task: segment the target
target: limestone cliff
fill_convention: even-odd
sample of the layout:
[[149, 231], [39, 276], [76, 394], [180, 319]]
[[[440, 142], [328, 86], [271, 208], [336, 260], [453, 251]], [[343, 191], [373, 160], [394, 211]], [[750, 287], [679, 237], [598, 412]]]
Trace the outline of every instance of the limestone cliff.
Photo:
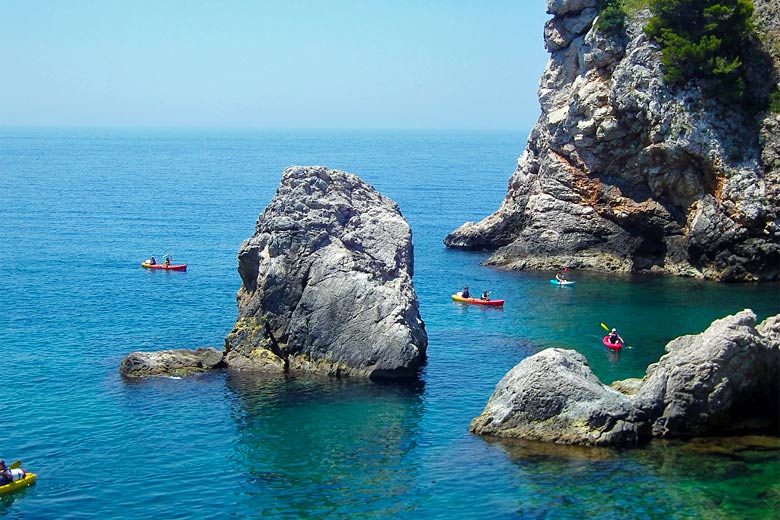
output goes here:
[[[546, 46], [551, 56], [538, 88], [541, 113], [508, 184], [507, 196], [497, 211], [478, 223], [466, 223], [445, 238], [447, 247], [495, 250], [486, 264], [512, 269], [555, 269], [561, 266], [612, 271], [650, 271], [727, 281], [777, 280], [780, 266], [780, 117], [764, 112], [757, 117], [722, 105], [717, 99], [707, 98], [696, 83], [673, 89], [664, 83], [660, 48], [642, 31], [650, 12], [629, 13], [624, 34], [602, 34], [596, 26], [598, 0], [547, 0], [547, 11], [553, 15], [544, 32]], [[776, 0], [755, 0], [755, 20], [758, 37], [748, 71], [753, 77], [751, 92], [762, 96], [778, 83], [778, 8]]]

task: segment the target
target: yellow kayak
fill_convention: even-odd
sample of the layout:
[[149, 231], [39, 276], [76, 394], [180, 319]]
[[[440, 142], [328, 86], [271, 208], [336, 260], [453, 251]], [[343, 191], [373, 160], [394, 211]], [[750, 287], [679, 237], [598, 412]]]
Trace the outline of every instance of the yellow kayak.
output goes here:
[[16, 480], [10, 483], [0, 486], [0, 495], [6, 494], [31, 485], [35, 482], [37, 476], [33, 473], [25, 473], [25, 475], [22, 479]]

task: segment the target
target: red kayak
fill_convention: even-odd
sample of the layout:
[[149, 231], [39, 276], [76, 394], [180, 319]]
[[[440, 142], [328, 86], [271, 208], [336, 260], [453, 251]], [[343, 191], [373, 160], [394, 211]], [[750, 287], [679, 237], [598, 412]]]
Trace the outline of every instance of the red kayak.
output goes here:
[[469, 303], [481, 305], [496, 306], [503, 306], [505, 300], [485, 300], [478, 298], [463, 298], [460, 292], [452, 295], [452, 299], [459, 302]]
[[187, 266], [186, 264], [172, 265], [174, 264], [169, 265], [161, 264], [151, 264], [147, 262], [142, 262], [141, 265], [142, 267], [150, 269], [157, 269], [177, 271], [186, 271]]
[[615, 343], [611, 343], [609, 340], [609, 335], [603, 337], [602, 344], [603, 342], [604, 346], [612, 350], [616, 351], [620, 351], [621, 347], [622, 349], [623, 344], [619, 342]]

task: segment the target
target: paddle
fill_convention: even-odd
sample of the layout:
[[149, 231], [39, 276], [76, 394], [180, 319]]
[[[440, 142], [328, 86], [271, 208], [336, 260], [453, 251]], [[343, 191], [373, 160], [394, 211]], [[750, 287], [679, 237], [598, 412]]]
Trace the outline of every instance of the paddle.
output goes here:
[[14, 462], [9, 466], [8, 465], [8, 469], [15, 469], [20, 467], [22, 463], [21, 460], [17, 460]]
[[[604, 324], [605, 323], [600, 323], [600, 324], [607, 332], [611, 332], [611, 329]], [[632, 347], [627, 345], [625, 345], [627, 349], [632, 349]]]

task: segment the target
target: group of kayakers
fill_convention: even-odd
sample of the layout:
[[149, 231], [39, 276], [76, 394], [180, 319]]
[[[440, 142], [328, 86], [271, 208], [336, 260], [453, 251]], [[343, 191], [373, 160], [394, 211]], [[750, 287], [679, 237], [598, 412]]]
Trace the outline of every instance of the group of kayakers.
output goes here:
[[[607, 336], [603, 339], [611, 345], [610, 348], [617, 350], [625, 344], [625, 340], [619, 335], [616, 328], [611, 328], [611, 330], [607, 328], [608, 332]], [[556, 273], [554, 282], [556, 281], [561, 284], [565, 284], [569, 285], [574, 283], [567, 280], [568, 267], [564, 267]], [[459, 294], [461, 298], [476, 300], [471, 294], [468, 286], [465, 286]], [[490, 295], [490, 291], [484, 289], [481, 296], [479, 299], [483, 301], [489, 301]], [[607, 327], [602, 324], [602, 326]]]
[[158, 269], [165, 270], [182, 271], [186, 271], [187, 267], [187, 264], [172, 264], [172, 256], [166, 254], [164, 258], [164, 262], [161, 263], [153, 256], [146, 260], [141, 263], [141, 267], [149, 269]]
[[[157, 259], [153, 256], [146, 261], [147, 264], [152, 265], [157, 265]], [[171, 256], [169, 255], [165, 255], [165, 265], [171, 265]]]
[[[461, 292], [461, 297], [464, 298], [472, 298], [470, 291], [468, 286], [465, 286], [463, 290]], [[490, 296], [490, 291], [489, 291], [485, 289], [482, 293], [480, 299], [486, 301], [488, 301]]]
[[[151, 256], [145, 263], [149, 264], [150, 265], [157, 265], [157, 261], [155, 257], [156, 256]], [[164, 258], [164, 265], [169, 266], [170, 266], [171, 262], [171, 256], [169, 255], [165, 255]]]

